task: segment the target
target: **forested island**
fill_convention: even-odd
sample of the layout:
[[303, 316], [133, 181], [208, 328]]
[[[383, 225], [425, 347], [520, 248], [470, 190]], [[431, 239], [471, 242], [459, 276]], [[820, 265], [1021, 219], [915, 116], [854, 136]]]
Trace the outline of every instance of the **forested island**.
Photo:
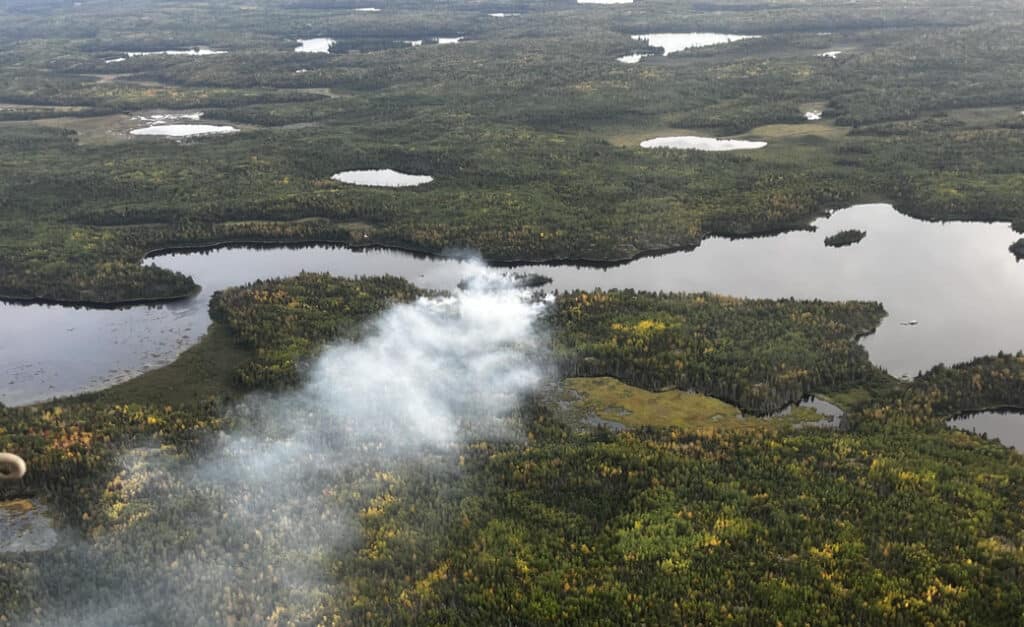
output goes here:
[[[882, 201], [937, 228], [942, 221], [1001, 222], [1000, 260], [1024, 259], [1023, 203], [1024, 15], [1017, 0], [960, 3], [938, 0], [831, 2], [716, 0], [597, 5], [568, 0], [464, 3], [396, 0], [374, 5], [346, 1], [9, 0], [0, 6], [0, 325], [7, 307], [75, 305], [40, 341], [66, 342], [78, 314], [134, 305], [171, 317], [209, 297], [210, 328], [171, 363], [84, 394], [23, 405], [0, 403], [0, 448], [27, 461], [24, 478], [0, 481], [0, 625], [850, 624], [1018, 624], [1024, 615], [1024, 457], [1004, 441], [951, 428], [950, 419], [991, 409], [1024, 410], [1024, 346], [1006, 346], [899, 379], [882, 369], [864, 344], [890, 314], [852, 289], [835, 303], [808, 297], [742, 298], [666, 283], [639, 289], [551, 289], [550, 278], [526, 271], [504, 276], [494, 265], [551, 261], [611, 273], [624, 261], [771, 234], [794, 235], [840, 207]], [[393, 277], [386, 257], [364, 277], [281, 269], [210, 289], [149, 259], [163, 252], [303, 243], [401, 250], [460, 265], [461, 277], [438, 289], [430, 270]], [[757, 151], [646, 150], [643, 141], [676, 137], [763, 142]], [[673, 51], [645, 44], [645, 33], [717, 35], [728, 42]], [[417, 178], [415, 187], [355, 184], [335, 175], [384, 171]], [[854, 214], [824, 244], [850, 246], [866, 236]], [[6, 380], [46, 374], [14, 360], [0, 372]], [[172, 346], [183, 330], [168, 323], [154, 342]], [[853, 258], [883, 236], [872, 225], [872, 240], [830, 258]], [[810, 396], [834, 405], [842, 419], [818, 413]], [[916, 329], [944, 322], [936, 309]], [[978, 250], [943, 250], [966, 260]], [[808, 247], [824, 252], [816, 230]]]
[[851, 245], [859, 242], [865, 238], [867, 234], [865, 231], [853, 229], [841, 231], [825, 238], [824, 242], [826, 246], [838, 248]]

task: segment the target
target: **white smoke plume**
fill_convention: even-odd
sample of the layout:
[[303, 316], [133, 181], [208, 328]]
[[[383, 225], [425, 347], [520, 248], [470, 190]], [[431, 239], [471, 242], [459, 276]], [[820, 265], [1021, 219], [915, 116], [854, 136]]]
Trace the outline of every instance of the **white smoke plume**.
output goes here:
[[538, 357], [543, 345], [535, 323], [545, 303], [534, 301], [529, 291], [516, 288], [511, 278], [472, 264], [470, 274], [453, 296], [421, 298], [414, 303], [396, 306], [375, 323], [373, 331], [362, 343], [332, 347], [321, 356], [305, 392], [314, 403], [355, 429], [396, 444], [421, 443], [441, 444], [454, 441], [461, 425], [479, 433], [481, 427], [500, 427], [499, 418], [514, 407], [521, 395], [537, 385], [543, 376]]
[[[521, 399], [545, 379], [547, 339], [537, 326], [547, 300], [518, 287], [514, 279], [477, 264], [466, 264], [466, 279], [449, 295], [427, 297], [392, 307], [369, 325], [359, 341], [333, 345], [321, 353], [300, 389], [278, 395], [252, 394], [230, 410], [237, 424], [249, 425], [222, 437], [217, 449], [198, 463], [154, 452], [127, 457], [124, 480], [154, 508], [136, 523], [82, 550], [83, 569], [108, 558], [120, 563], [144, 562], [145, 577], [125, 577], [122, 590], [106, 591], [107, 603], [93, 598], [84, 603], [95, 611], [47, 618], [49, 624], [156, 624], [172, 615], [183, 624], [265, 623], [281, 606], [315, 611], [316, 600], [329, 592], [328, 556], [358, 539], [352, 513], [333, 494], [367, 487], [349, 485], [369, 469], [391, 470], [411, 461], [454, 458], [458, 446], [467, 440], [519, 438], [518, 427], [510, 417]], [[175, 547], [152, 551], [149, 525], [174, 541]], [[197, 526], [166, 532], [178, 520]]]

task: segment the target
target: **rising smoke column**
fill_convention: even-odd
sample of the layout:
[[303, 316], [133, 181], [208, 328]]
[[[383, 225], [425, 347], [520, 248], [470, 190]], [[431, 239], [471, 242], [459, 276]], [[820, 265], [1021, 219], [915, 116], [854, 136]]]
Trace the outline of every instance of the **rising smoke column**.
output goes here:
[[400, 446], [449, 443], [457, 438], [460, 428], [471, 430], [476, 436], [501, 434], [502, 428], [498, 418], [514, 408], [519, 398], [541, 381], [544, 341], [535, 324], [546, 302], [535, 299], [529, 290], [518, 289], [512, 279], [473, 263], [462, 287], [451, 296], [421, 298], [414, 302], [393, 307], [378, 320], [365, 341], [333, 347], [322, 355], [304, 392], [317, 405], [360, 434], [380, 438]]
[[[460, 444], [474, 438], [516, 438], [520, 431], [508, 418], [521, 398], [546, 378], [546, 339], [537, 326], [547, 301], [516, 286], [514, 280], [477, 264], [466, 264], [466, 278], [455, 292], [394, 306], [369, 325], [361, 340], [327, 347], [310, 370], [307, 382], [297, 390], [277, 395], [258, 393], [243, 399], [231, 412], [236, 423], [249, 426], [223, 437], [214, 452], [196, 461], [151, 448], [126, 453], [122, 481], [132, 489], [124, 501], [125, 512], [142, 499], [148, 510], [110, 522], [106, 535], [93, 541], [64, 548], [69, 557], [48, 588], [63, 591], [50, 602], [63, 605], [62, 615], [40, 618], [46, 624], [107, 625], [160, 624], [172, 617], [175, 624], [265, 623], [269, 620], [313, 620], [318, 601], [333, 592], [329, 572], [332, 556], [359, 539], [355, 513], [336, 495], [374, 489], [364, 479], [376, 469], [400, 469], [403, 463], [451, 463]], [[96, 577], [97, 565], [104, 565], [106, 577]]]

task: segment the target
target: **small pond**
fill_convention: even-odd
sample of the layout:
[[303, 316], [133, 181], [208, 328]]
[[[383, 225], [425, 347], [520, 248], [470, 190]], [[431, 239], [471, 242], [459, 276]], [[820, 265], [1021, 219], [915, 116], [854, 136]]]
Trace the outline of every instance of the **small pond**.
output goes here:
[[164, 124], [173, 121], [187, 120], [197, 122], [203, 117], [204, 113], [200, 112], [178, 113], [169, 112], [165, 113], [153, 112], [155, 113], [144, 113], [132, 117], [132, 120], [137, 120], [152, 125]]
[[646, 42], [651, 48], [661, 48], [664, 56], [690, 49], [734, 42], [746, 39], [758, 38], [758, 36], [712, 33], [703, 33], [693, 32], [691, 33], [657, 33], [632, 35], [632, 39]]
[[648, 54], [639, 53], [635, 54], [632, 54], [619, 57], [616, 60], [622, 63], [627, 64], [634, 64], [639, 63], [640, 60], [644, 58], [653, 55]]
[[199, 46], [194, 48], [184, 49], [178, 49], [159, 51], [149, 51], [127, 52], [124, 54], [129, 58], [140, 56], [166, 55], [173, 56], [206, 56], [227, 54], [227, 51], [213, 49], [206, 46]]
[[344, 183], [363, 186], [390, 187], [406, 187], [422, 185], [433, 181], [433, 177], [424, 175], [415, 175], [403, 173], [390, 169], [378, 169], [374, 170], [357, 170], [341, 172], [332, 176], [333, 180]]
[[227, 134], [238, 132], [237, 128], [225, 125], [193, 124], [161, 124], [134, 129], [129, 132], [133, 136], [154, 136], [178, 138], [206, 135]]
[[782, 417], [791, 415], [796, 407], [811, 409], [823, 417], [819, 420], [814, 422], [798, 423], [797, 428], [817, 427], [821, 428], [838, 429], [842, 424], [842, 420], [846, 413], [839, 407], [821, 398], [811, 395], [795, 405], [790, 405], [780, 412], [776, 413], [773, 417]]
[[698, 136], [675, 136], [673, 137], [659, 137], [641, 142], [640, 147], [650, 149], [671, 149], [709, 151], [713, 152], [760, 149], [767, 146], [767, 142], [759, 141], [728, 139], [721, 139]]
[[297, 39], [298, 46], [294, 49], [295, 52], [302, 53], [319, 53], [326, 54], [330, 52], [331, 46], [335, 43], [334, 39], [323, 37], [318, 38], [306, 39]]
[[9, 553], [28, 553], [48, 550], [57, 544], [58, 538], [48, 507], [37, 499], [16, 499], [0, 501], [0, 554]]

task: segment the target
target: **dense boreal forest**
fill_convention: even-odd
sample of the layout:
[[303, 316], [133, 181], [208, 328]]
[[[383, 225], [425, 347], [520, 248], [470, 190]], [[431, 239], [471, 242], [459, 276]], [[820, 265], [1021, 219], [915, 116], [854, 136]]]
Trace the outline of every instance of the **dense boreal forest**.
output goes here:
[[876, 424], [909, 424], [919, 427], [935, 427], [947, 420], [967, 413], [995, 409], [1011, 409], [1024, 410], [1024, 353], [1019, 352], [978, 358], [969, 362], [948, 367], [940, 365], [919, 376], [905, 388], [890, 389], [888, 394], [879, 394], [870, 407], [864, 407], [864, 413]]
[[[5, 2], [0, 11], [0, 296], [99, 304], [185, 297], [196, 289], [191, 279], [138, 263], [149, 250], [227, 242], [324, 241], [434, 252], [472, 248], [491, 260], [620, 260], [651, 252], [694, 246], [709, 235], [748, 235], [804, 226], [823, 211], [860, 201], [883, 199], [920, 218], [1024, 221], [1020, 212], [1024, 71], [1018, 36], [1024, 20], [1015, 1], [989, 0], [983, 8], [941, 0], [847, 4], [795, 2], [734, 3], [645, 2], [627, 7], [581, 6], [569, 1], [480, 3], [388, 1], [379, 12], [355, 11], [353, 3], [188, 3], [93, 0], [79, 4]], [[141, 114], [202, 111], [206, 122], [237, 125], [239, 134], [179, 141], [130, 136]], [[617, 56], [654, 51], [629, 35], [662, 31], [747, 33], [757, 38], [623, 64]], [[745, 155], [640, 149], [639, 142], [655, 136], [693, 133], [766, 140], [768, 148]], [[337, 171], [387, 167], [436, 178], [427, 186], [398, 190], [351, 187], [329, 180]], [[330, 54], [295, 53], [297, 38], [334, 38]], [[131, 53], [194, 49], [201, 45], [225, 53], [202, 56]], [[455, 45], [430, 44], [439, 37], [465, 37]], [[811, 108], [823, 111], [821, 121], [803, 119]]]
[[[304, 463], [278, 469], [274, 482], [260, 481], [261, 461], [236, 464], [252, 442], [269, 448], [299, 420], [323, 420], [257, 389], [295, 387], [324, 342], [360, 340], [376, 313], [423, 294], [404, 281], [388, 277], [353, 280], [305, 274], [228, 290], [213, 298], [216, 322], [207, 338], [174, 364], [111, 390], [29, 407], [0, 409], [0, 449], [20, 451], [33, 465], [23, 485], [2, 487], [7, 496], [30, 496], [50, 502], [62, 532], [57, 546], [42, 552], [0, 554], [0, 619], [18, 623], [161, 624], [172, 614], [176, 624], [240, 623], [399, 624], [770, 622], [870, 624], [909, 622], [1010, 624], [1024, 613], [1020, 574], [1024, 568], [1024, 458], [999, 444], [945, 427], [943, 416], [1024, 402], [1024, 355], [998, 355], [931, 371], [906, 384], [874, 372], [852, 338], [875, 325], [883, 313], [877, 304], [725, 299], [713, 296], [609, 292], [560, 294], [544, 318], [559, 365], [572, 372], [593, 358], [630, 378], [629, 364], [645, 363], [653, 376], [631, 375], [640, 386], [678, 385], [702, 372], [728, 373], [740, 399], [777, 403], [810, 390], [848, 400], [847, 429], [836, 431], [778, 425], [760, 430], [696, 430], [668, 425], [615, 432], [591, 426], [553, 394], [541, 390], [506, 418], [519, 436], [483, 440], [471, 437], [395, 459], [373, 442], [299, 454]], [[143, 397], [163, 381], [189, 388], [218, 377], [194, 368], [234, 344], [240, 352], [202, 399], [189, 399], [180, 388], [164, 399]], [[807, 351], [810, 344], [833, 347], [818, 357]], [[746, 354], [751, 368], [731, 363]]]
[[361, 511], [366, 542], [347, 577], [355, 586], [356, 621], [392, 624], [489, 624], [506, 620], [526, 624], [771, 624], [1017, 623], [1021, 616], [1021, 458], [962, 434], [839, 435], [804, 432], [781, 435], [691, 435], [663, 429], [618, 435], [579, 433], [540, 417], [531, 427], [535, 437], [527, 447], [475, 446], [460, 459], [462, 467], [430, 473], [422, 469], [394, 481], [379, 504]]
[[262, 388], [277, 389], [298, 383], [302, 367], [325, 342], [357, 339], [365, 322], [391, 305], [409, 301], [426, 293], [404, 280], [393, 277], [371, 277], [355, 280], [340, 280], [324, 274], [304, 273], [294, 279], [261, 281], [249, 286], [229, 289], [216, 294], [210, 303], [211, 318], [231, 328], [245, 346], [254, 350], [256, 357], [234, 373], [238, 384], [245, 388]]
[[[381, 313], [435, 294], [390, 275], [350, 279], [307, 273], [222, 290], [211, 298], [208, 334], [171, 364], [105, 390], [0, 411], [0, 447], [29, 461], [25, 479], [0, 484], [0, 531], [33, 519], [55, 533], [42, 550], [21, 550], [0, 534], [0, 625], [699, 624], [1024, 624], [1024, 457], [996, 441], [948, 427], [949, 419], [981, 409], [1024, 409], [1024, 353], [1000, 353], [897, 380], [873, 365], [857, 339], [879, 327], [885, 304], [615, 291], [553, 294], [534, 328], [545, 355], [545, 381], [501, 416], [465, 416], [453, 439], [399, 445], [383, 430], [362, 430], [302, 396], [324, 350], [372, 340]], [[0, 299], [110, 306], [186, 298], [200, 289], [190, 277], [140, 262], [153, 252], [237, 243], [332, 243], [440, 254], [476, 249], [488, 261], [612, 262], [697, 245], [710, 236], [752, 236], [805, 227], [824, 212], [856, 202], [884, 201], [921, 220], [1007, 221], [1024, 234], [1024, 16], [1019, 1], [645, 0], [628, 5], [580, 5], [572, 0], [324, 0], [189, 2], [178, 0], [0, 0]], [[613, 377], [616, 389], [668, 393], [702, 419], [635, 413], [619, 424], [572, 400], [571, 377]], [[236, 134], [176, 139], [130, 135], [160, 114], [201, 114], [202, 123], [235, 126]], [[763, 140], [766, 148], [736, 153], [640, 148], [641, 140], [678, 134]], [[757, 37], [663, 56], [631, 36], [657, 32], [719, 32]], [[431, 183], [411, 188], [358, 187], [330, 179], [340, 171], [383, 168], [433, 176]], [[839, 405], [846, 415], [826, 430], [812, 409], [773, 416], [811, 393]], [[297, 39], [332, 38], [329, 55], [296, 53]], [[490, 436], [470, 427], [476, 418], [502, 423]], [[1022, 239], [1003, 251], [1024, 259]], [[630, 54], [652, 54], [631, 65], [616, 60]], [[221, 54], [161, 54], [205, 48]]]
[[840, 303], [788, 300], [746, 300], [708, 294], [684, 295], [651, 294], [626, 290], [570, 293], [560, 296], [551, 314], [567, 372], [573, 376], [612, 376], [647, 389], [675, 388], [700, 392], [728, 401], [746, 411], [763, 414], [775, 412], [817, 390], [856, 387], [874, 378], [875, 371], [857, 337], [872, 332], [886, 313], [878, 303]]

